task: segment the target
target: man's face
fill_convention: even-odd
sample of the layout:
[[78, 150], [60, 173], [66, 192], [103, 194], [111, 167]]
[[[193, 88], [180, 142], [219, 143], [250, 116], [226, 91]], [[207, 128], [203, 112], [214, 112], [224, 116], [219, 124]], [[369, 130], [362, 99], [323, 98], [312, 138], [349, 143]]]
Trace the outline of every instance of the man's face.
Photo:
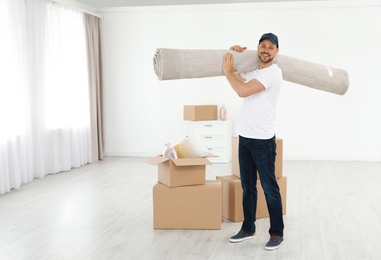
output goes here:
[[259, 58], [262, 63], [268, 63], [272, 62], [275, 56], [278, 52], [279, 50], [276, 45], [271, 40], [267, 39], [266, 39], [259, 43], [259, 44], [257, 49]]

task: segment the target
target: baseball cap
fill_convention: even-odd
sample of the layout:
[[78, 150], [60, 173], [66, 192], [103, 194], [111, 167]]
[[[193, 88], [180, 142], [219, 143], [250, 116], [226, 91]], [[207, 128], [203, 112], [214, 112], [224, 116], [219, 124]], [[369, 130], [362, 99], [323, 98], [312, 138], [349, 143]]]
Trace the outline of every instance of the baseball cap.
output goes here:
[[277, 48], [279, 48], [278, 39], [278, 38], [275, 34], [271, 33], [267, 33], [263, 34], [259, 41], [260, 44], [263, 40], [267, 39], [271, 40], [275, 45], [276, 43]]

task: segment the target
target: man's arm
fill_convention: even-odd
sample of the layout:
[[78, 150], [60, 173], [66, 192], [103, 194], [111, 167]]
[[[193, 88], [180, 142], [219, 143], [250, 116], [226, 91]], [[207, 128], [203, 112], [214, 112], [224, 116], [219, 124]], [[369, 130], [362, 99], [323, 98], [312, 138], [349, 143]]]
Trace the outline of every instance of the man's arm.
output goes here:
[[[233, 89], [238, 95], [240, 97], [247, 97], [265, 90], [265, 88], [262, 83], [255, 79], [250, 80], [249, 82], [245, 82], [243, 78], [243, 77], [238, 74], [234, 76], [234, 72], [237, 70], [234, 67], [234, 58], [232, 54], [231, 53], [227, 53], [224, 57], [223, 64], [223, 71], [226, 77]], [[234, 46], [230, 48], [233, 50], [236, 50], [231, 48], [235, 47]]]

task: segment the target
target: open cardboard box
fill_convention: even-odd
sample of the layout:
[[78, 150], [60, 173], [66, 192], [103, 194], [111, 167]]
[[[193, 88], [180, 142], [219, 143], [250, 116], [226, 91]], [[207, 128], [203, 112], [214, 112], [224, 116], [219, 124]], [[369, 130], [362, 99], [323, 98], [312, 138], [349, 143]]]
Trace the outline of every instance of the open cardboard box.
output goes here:
[[206, 165], [211, 164], [208, 158], [217, 156], [210, 154], [206, 157], [200, 158], [193, 158], [171, 159], [165, 158], [160, 155], [147, 159], [145, 162], [149, 164], [158, 166], [158, 182], [159, 182], [169, 187], [174, 187], [194, 185], [205, 185], [205, 179]]

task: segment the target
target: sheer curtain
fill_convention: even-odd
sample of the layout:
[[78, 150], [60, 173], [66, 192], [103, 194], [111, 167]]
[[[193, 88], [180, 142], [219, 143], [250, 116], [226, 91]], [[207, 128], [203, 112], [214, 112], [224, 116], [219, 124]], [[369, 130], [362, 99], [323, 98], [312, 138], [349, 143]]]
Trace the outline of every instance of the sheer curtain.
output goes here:
[[86, 45], [86, 33], [82, 13], [51, 2], [46, 0], [1, 0], [0, 5], [0, 30], [4, 36], [0, 42], [0, 115], [0, 195], [37, 178], [41, 178], [48, 174], [69, 170], [91, 162], [91, 144], [88, 71]]

